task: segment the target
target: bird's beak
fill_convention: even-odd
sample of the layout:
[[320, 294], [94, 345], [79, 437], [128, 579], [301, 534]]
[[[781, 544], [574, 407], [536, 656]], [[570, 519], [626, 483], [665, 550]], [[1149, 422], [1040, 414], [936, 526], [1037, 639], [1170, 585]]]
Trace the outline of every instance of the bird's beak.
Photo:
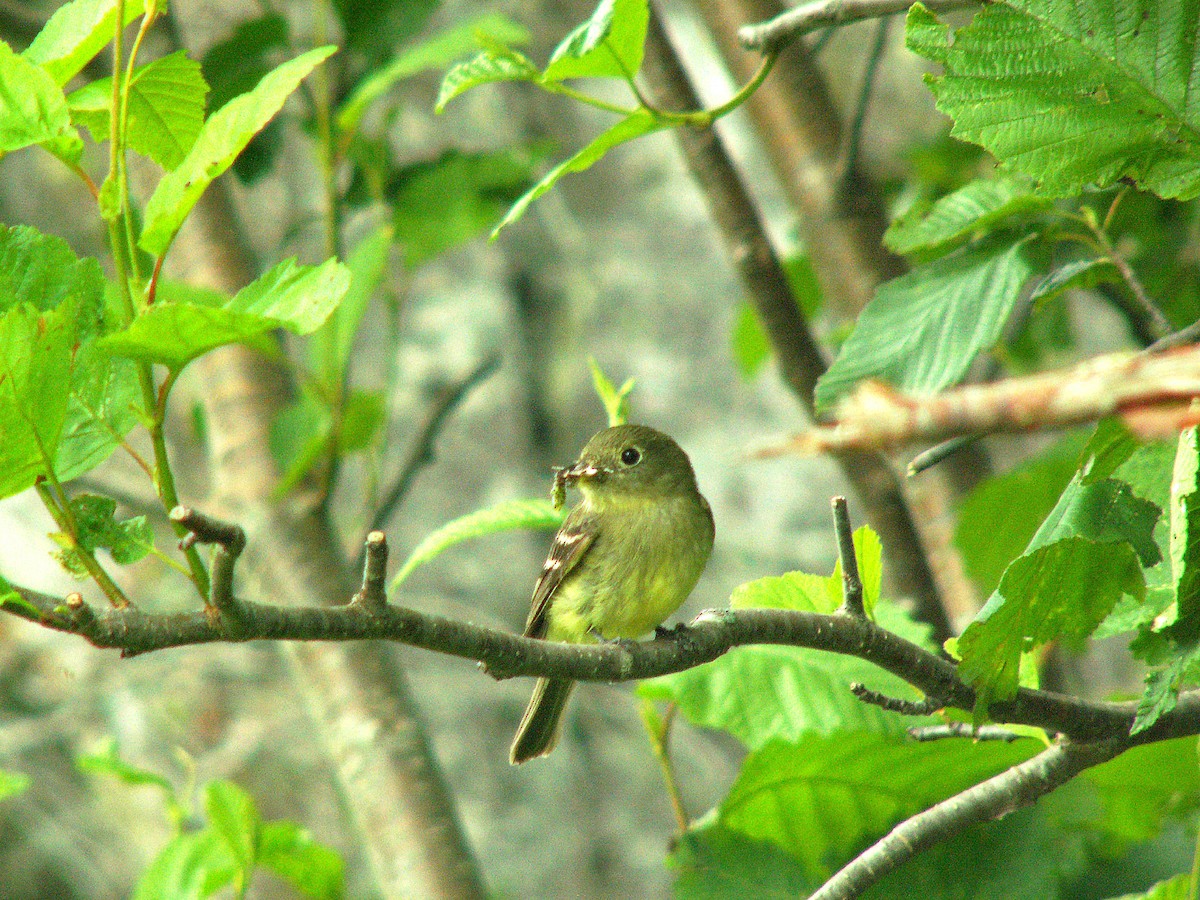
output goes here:
[[569, 467], [558, 470], [555, 477], [555, 485], [563, 487], [574, 486], [581, 480], [591, 480], [605, 473], [605, 470], [592, 464], [580, 460]]

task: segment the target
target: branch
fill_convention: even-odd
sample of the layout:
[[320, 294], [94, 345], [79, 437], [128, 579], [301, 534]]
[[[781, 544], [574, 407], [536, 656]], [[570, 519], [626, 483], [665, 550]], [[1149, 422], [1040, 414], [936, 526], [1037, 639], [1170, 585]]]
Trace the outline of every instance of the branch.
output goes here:
[[1068, 781], [1086, 769], [1112, 759], [1127, 748], [1119, 742], [1082, 746], [1064, 742], [1049, 748], [1031, 759], [958, 794], [901, 823], [886, 836], [849, 863], [811, 896], [809, 900], [850, 900], [857, 897], [885, 876], [922, 851], [961, 832], [964, 828], [996, 819], [1029, 805]]
[[1200, 413], [1190, 408], [1191, 401], [1200, 395], [1200, 347], [1191, 346], [1156, 354], [1120, 353], [1097, 357], [1068, 369], [959, 388], [929, 397], [908, 396], [879, 381], [866, 381], [839, 403], [834, 424], [810, 430], [779, 446], [760, 451], [764, 457], [789, 452], [808, 454], [832, 451], [892, 449], [911, 442], [945, 440], [957, 435], [1056, 429], [1118, 415], [1141, 440], [1168, 437], [1200, 421]]
[[[519, 636], [397, 606], [352, 602], [336, 607], [271, 605], [239, 599], [241, 618], [236, 627], [203, 611], [154, 614], [135, 608], [96, 610], [81, 601], [69, 602], [18, 586], [15, 593], [0, 598], [0, 610], [50, 628], [79, 635], [98, 647], [120, 649], [123, 656], [188, 645], [259, 640], [318, 642], [388, 640], [476, 661], [493, 677], [541, 676], [586, 681], [617, 682], [648, 678], [684, 670], [714, 660], [736, 646], [763, 644], [805, 647], [854, 656], [869, 661], [905, 680], [942, 705], [972, 711], [976, 702], [975, 691], [959, 679], [955, 665], [867, 620], [841, 614], [827, 615], [780, 609], [707, 610], [689, 624], [655, 640], [593, 645], [566, 644]], [[1081, 741], [1124, 740], [1128, 746], [1200, 733], [1200, 690], [1180, 695], [1176, 708], [1162, 716], [1152, 727], [1129, 738], [1138, 703], [1095, 703], [1046, 691], [1020, 689], [1012, 700], [991, 703], [990, 712], [994, 721], [1035, 726]]]
[[[766, 52], [780, 49], [802, 35], [822, 28], [837, 27], [868, 19], [873, 19], [906, 12], [914, 0], [817, 0], [794, 8], [766, 22], [747, 26], [739, 30], [739, 39], [745, 49]], [[924, 0], [924, 5], [934, 12], [941, 12], [978, 5], [978, 0]]]

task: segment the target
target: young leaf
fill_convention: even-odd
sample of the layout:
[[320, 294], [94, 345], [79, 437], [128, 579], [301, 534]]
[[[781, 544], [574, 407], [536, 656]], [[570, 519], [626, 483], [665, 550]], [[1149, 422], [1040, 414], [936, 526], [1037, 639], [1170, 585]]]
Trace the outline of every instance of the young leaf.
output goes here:
[[773, 741], [748, 756], [734, 785], [718, 807], [718, 822], [754, 840], [768, 841], [800, 861], [812, 877], [828, 876], [831, 861], [843, 859], [867, 838], [884, 834], [894, 823], [1029, 758], [1040, 746], [1036, 741], [973, 743], [965, 741], [943, 741], [915, 744], [900, 737], [848, 731], [828, 736], [809, 735], [794, 744]]
[[931, 394], [959, 382], [979, 353], [994, 345], [1032, 269], [1024, 251], [1024, 241], [966, 247], [883, 284], [860, 315], [855, 328], [830, 369], [819, 379], [814, 396], [819, 410], [828, 411], [863, 378], [880, 378], [910, 393]]
[[557, 82], [573, 78], [604, 77], [631, 79], [640, 71], [649, 16], [648, 3], [644, 0], [601, 0], [592, 16], [565, 37], [555, 49], [541, 78], [541, 82]]
[[[344, 134], [356, 131], [368, 107], [400, 80], [422, 72], [443, 68], [480, 45], [481, 40], [503, 44], [520, 44], [529, 40], [529, 34], [525, 29], [497, 13], [485, 13], [470, 21], [439, 33], [431, 38], [405, 50], [388, 64], [371, 72], [357, 85], [337, 112], [337, 126]], [[441, 110], [444, 101], [439, 97], [437, 109]], [[449, 74], [443, 84], [443, 92], [449, 79]]]
[[205, 796], [205, 810], [209, 825], [213, 832], [221, 838], [243, 875], [243, 883], [248, 883], [257, 860], [258, 839], [262, 821], [256, 805], [250, 795], [237, 785], [225, 780], [215, 780], [207, 785]]
[[309, 51], [277, 68], [262, 79], [254, 90], [229, 102], [206, 121], [189, 153], [182, 163], [159, 182], [145, 209], [145, 226], [140, 241], [141, 248], [156, 256], [165, 252], [182, 223], [211, 181], [224, 172], [252, 138], [279, 112], [285, 101], [309, 72], [335, 51], [335, 47], [322, 47]]
[[389, 592], [394, 592], [415, 569], [435, 558], [450, 547], [461, 542], [513, 529], [534, 529], [549, 530], [559, 527], [565, 515], [556, 510], [550, 502], [542, 500], [513, 500], [502, 502], [494, 506], [468, 514], [450, 522], [426, 536], [413, 551], [394, 576], [389, 586]]
[[533, 167], [541, 160], [541, 154], [516, 149], [470, 155], [454, 150], [446, 151], [436, 160], [414, 164], [400, 171], [389, 189], [394, 212], [392, 220], [395, 238], [403, 246], [405, 266], [414, 268], [437, 254], [467, 242], [495, 224], [507, 207], [527, 190], [532, 180]]
[[1190, 97], [1200, 70], [1200, 59], [1186, 50], [1167, 52], [1162, 48], [1186, 48], [1196, 45], [1200, 20], [1192, 4], [1139, 4], [1120, 15], [1106, 0], [1092, 0], [1063, 4], [1048, 0], [1014, 0], [1010, 3], [987, 5], [950, 40], [949, 31], [918, 3], [908, 16], [909, 48], [943, 66], [944, 74], [928, 79], [940, 110], [954, 119], [953, 136], [980, 144], [1000, 160], [1038, 180], [1041, 191], [1050, 196], [1073, 196], [1089, 185], [1107, 186], [1126, 178], [1163, 197], [1187, 199], [1200, 195], [1200, 129]]
[[1176, 600], [1176, 617], [1172, 625], [1172, 633], [1180, 642], [1193, 643], [1200, 639], [1200, 482], [1200, 458], [1197, 429], [1193, 427], [1181, 432], [1178, 439], [1171, 487], [1169, 543], [1171, 571]]
[[808, 875], [797, 861], [770, 843], [753, 840], [721, 825], [711, 814], [688, 829], [679, 839], [668, 859], [668, 866], [676, 872], [672, 896], [677, 900], [738, 900], [751, 897], [760, 900], [791, 900], [798, 897], [806, 897], [820, 886], [820, 881]]
[[483, 84], [516, 81], [535, 81], [541, 76], [536, 66], [522, 54], [508, 48], [500, 48], [481, 52], [471, 59], [457, 64], [447, 72], [443, 79], [434, 110], [440, 115], [451, 100], [470, 89]]
[[175, 792], [174, 787], [168, 779], [156, 773], [135, 767], [121, 759], [118, 752], [116, 740], [110, 737], [102, 741], [90, 752], [82, 754], [76, 758], [76, 767], [83, 773], [107, 775], [131, 786], [153, 786], [160, 789], [167, 798], [173, 801]]
[[177, 371], [206, 352], [229, 343], [248, 343], [270, 352], [271, 346], [266, 334], [280, 326], [300, 335], [310, 333], [325, 322], [349, 287], [350, 276], [344, 266], [332, 259], [316, 267], [298, 266], [294, 260], [286, 260], [265, 274], [221, 306], [204, 305], [200, 296], [193, 293], [191, 301], [161, 302], [140, 314], [126, 330], [105, 337], [100, 344], [107, 352], [125, 357], [159, 363]]
[[46, 72], [15, 52], [4, 42], [0, 40], [0, 155], [30, 146], [39, 145], [69, 163], [77, 162], [82, 154], [83, 143], [71, 122], [67, 102], [62, 90]]
[[163, 848], [142, 874], [132, 896], [132, 900], [163, 900], [167, 898], [184, 898], [190, 900], [210, 897], [235, 881], [240, 872], [227, 846], [213, 830], [207, 828], [198, 832], [184, 832], [177, 835]]
[[[49, 73], [59, 87], [64, 86], [107, 46], [113, 39], [117, 10], [117, 0], [74, 0], [59, 7], [50, 18], [23, 54], [28, 61], [39, 66]], [[127, 25], [143, 13], [143, 5], [137, 2], [126, 2], [123, 26]]]
[[86, 578], [89, 574], [80, 557], [80, 551], [91, 552], [99, 548], [109, 550], [115, 562], [121, 565], [129, 565], [145, 557], [153, 547], [153, 534], [144, 515], [118, 522], [115, 517], [116, 502], [110, 498], [84, 493], [71, 498], [69, 505], [79, 529], [73, 541], [61, 542], [63, 550], [56, 555], [67, 571], [79, 578]]
[[1115, 265], [1108, 259], [1091, 258], [1070, 262], [1056, 268], [1046, 275], [1041, 282], [1037, 283], [1030, 294], [1030, 302], [1047, 302], [1071, 290], [1087, 290], [1103, 283], [1120, 283], [1120, 275]]
[[381, 225], [364, 237], [349, 254], [346, 264], [350, 274], [350, 283], [344, 298], [326, 324], [314, 334], [311, 344], [310, 365], [328, 388], [335, 388], [343, 383], [350, 354], [363, 316], [372, 297], [387, 275], [390, 251], [394, 233], [391, 225]]
[[731, 336], [731, 352], [738, 372], [747, 380], [753, 379], [761, 370], [771, 353], [771, 345], [754, 309], [748, 302], [743, 300], [739, 303]]
[[942, 255], [967, 242], [971, 237], [981, 234], [1013, 217], [1042, 211], [1051, 207], [1051, 201], [1035, 194], [1025, 178], [1000, 177], [993, 179], [979, 179], [940, 199], [928, 210], [913, 209], [891, 224], [884, 236], [885, 245], [896, 254], [918, 255], [925, 260]]
[[[168, 171], [180, 164], [195, 142], [204, 121], [205, 96], [208, 89], [200, 73], [200, 66], [181, 50], [136, 69], [129, 85], [127, 141], [130, 148], [152, 159]], [[88, 128], [96, 142], [106, 141], [109, 137], [112, 90], [111, 77], [92, 82], [69, 96], [68, 100], [74, 121]]]
[[615, 387], [602, 370], [594, 358], [589, 358], [589, 365], [592, 376], [594, 389], [605, 408], [609, 427], [625, 424], [627, 420], [629, 407], [628, 397], [633, 388], [635, 383], [633, 379], [627, 379], [619, 390]]
[[504, 227], [518, 220], [524, 213], [530, 204], [549, 190], [566, 174], [583, 171], [591, 167], [610, 150], [621, 144], [667, 127], [647, 111], [638, 111], [614, 125], [569, 159], [556, 166], [514, 204], [492, 233], [493, 240]]
[[342, 860], [336, 852], [316, 842], [308, 831], [287, 820], [264, 823], [259, 832], [258, 863], [285, 880], [304, 896], [320, 900], [340, 900], [344, 892], [344, 868]]

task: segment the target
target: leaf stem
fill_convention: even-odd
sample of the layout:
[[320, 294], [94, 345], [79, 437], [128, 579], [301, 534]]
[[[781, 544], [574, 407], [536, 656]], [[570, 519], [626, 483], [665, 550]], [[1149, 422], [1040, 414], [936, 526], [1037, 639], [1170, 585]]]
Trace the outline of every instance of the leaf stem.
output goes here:
[[669, 750], [670, 732], [679, 706], [674, 702], [668, 703], [664, 715], [660, 718], [656, 715], [652, 701], [642, 700], [640, 712], [653, 752], [662, 772], [664, 784], [676, 821], [679, 838], [685, 834], [689, 826], [689, 819], [683, 803]]
[[79, 527], [69, 502], [53, 473], [52, 466], [47, 465], [47, 479], [37, 482], [35, 488], [44, 505], [63, 533], [70, 538], [72, 546], [84, 568], [116, 608], [123, 609], [132, 606], [128, 598], [95, 557], [93, 552], [81, 544], [79, 537]]

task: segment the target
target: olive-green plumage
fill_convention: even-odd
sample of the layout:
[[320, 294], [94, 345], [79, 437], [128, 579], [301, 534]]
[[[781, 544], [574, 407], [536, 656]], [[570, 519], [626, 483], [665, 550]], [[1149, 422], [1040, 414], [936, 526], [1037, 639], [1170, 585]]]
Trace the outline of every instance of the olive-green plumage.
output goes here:
[[[660, 624], [680, 606], [696, 584], [712, 550], [714, 527], [710, 507], [698, 490], [691, 464], [683, 450], [668, 436], [646, 426], [620, 425], [601, 431], [589, 441], [575, 464], [556, 477], [556, 493], [564, 484], [579, 487], [582, 497], [560, 527], [534, 591], [525, 636], [575, 643], [606, 639], [638, 637]], [[550, 752], [557, 743], [560, 719], [574, 683], [567, 679], [539, 679], [512, 746], [509, 760], [515, 765]]]

